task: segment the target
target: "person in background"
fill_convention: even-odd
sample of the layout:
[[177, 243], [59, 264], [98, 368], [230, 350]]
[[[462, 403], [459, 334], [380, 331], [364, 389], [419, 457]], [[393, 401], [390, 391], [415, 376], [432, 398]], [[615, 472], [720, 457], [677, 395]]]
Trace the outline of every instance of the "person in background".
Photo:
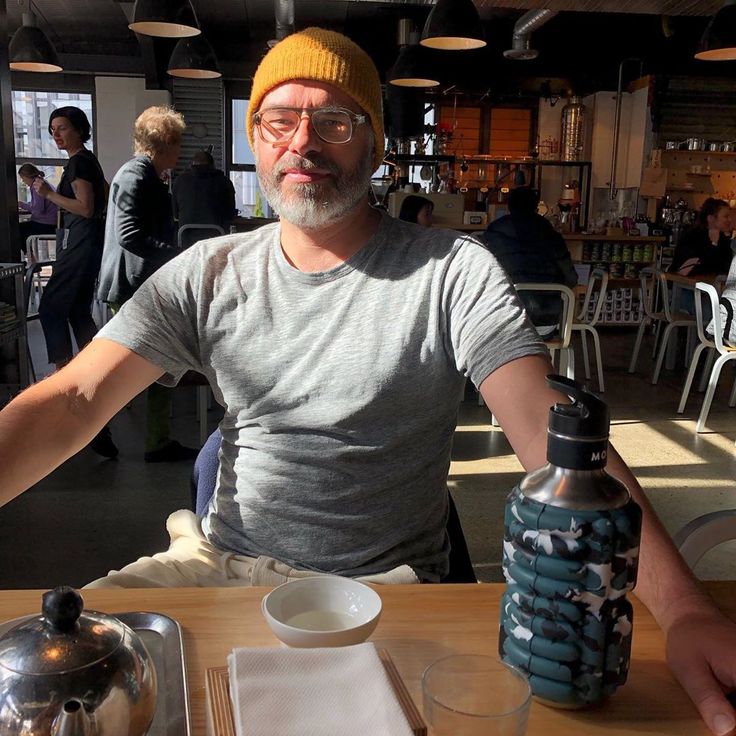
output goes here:
[[[180, 252], [177, 247], [170, 195], [163, 178], [167, 171], [174, 168], [179, 157], [185, 123], [182, 115], [167, 107], [159, 106], [145, 109], [134, 123], [134, 157], [119, 169], [111, 183], [98, 294], [98, 298], [109, 304], [114, 314], [135, 294], [139, 287], [156, 271]], [[147, 420], [144, 461], [149, 462], [162, 462], [195, 459], [197, 451], [170, 439], [171, 390], [153, 382], [147, 392]]]
[[432, 222], [432, 215], [434, 207], [434, 203], [430, 200], [424, 197], [417, 195], [408, 195], [402, 202], [399, 214], [399, 219], [421, 225], [425, 227], [430, 227]]
[[714, 275], [727, 274], [732, 258], [731, 239], [733, 227], [730, 216], [730, 208], [726, 201], [715, 198], [707, 198], [703, 204], [698, 214], [695, 225], [683, 233], [675, 249], [672, 264], [669, 270], [685, 276], [694, 276], [703, 274]]
[[[99, 271], [102, 252], [107, 183], [97, 157], [83, 145], [91, 139], [91, 126], [85, 113], [77, 107], [67, 106], [54, 110], [49, 117], [48, 131], [53, 137], [58, 149], [66, 151], [69, 157], [57, 189], [53, 189], [41, 176], [32, 181], [32, 189], [39, 196], [55, 205], [61, 212], [61, 228], [57, 233], [56, 259], [51, 276], [43, 292], [39, 308], [39, 316], [45, 338], [49, 362], [59, 370], [71, 360], [73, 353], [70, 327], [74, 334], [78, 349], [82, 350], [98, 331], [91, 312], [95, 283]], [[108, 427], [104, 425], [88, 446], [104, 457], [114, 458], [118, 453]]]
[[[18, 201], [18, 205], [20, 209], [30, 214], [30, 220], [19, 224], [21, 239], [21, 248], [25, 250], [27, 238], [33, 235], [52, 235], [56, 233], [58, 208], [52, 201], [39, 195], [33, 187], [33, 181], [38, 178], [44, 179], [45, 173], [32, 164], [26, 163], [19, 167], [18, 174], [20, 179], [29, 189], [31, 198], [30, 202]], [[51, 185], [47, 185], [52, 189]]]
[[[226, 232], [230, 223], [236, 215], [234, 186], [230, 179], [221, 170], [214, 168], [214, 159], [208, 151], [199, 151], [194, 155], [190, 169], [174, 179], [172, 192], [174, 215], [179, 227], [190, 224], [217, 225]], [[184, 232], [183, 246], [188, 247], [203, 237], [195, 231]]]
[[[536, 213], [540, 198], [536, 190], [526, 185], [511, 189], [508, 199], [509, 214], [493, 221], [479, 238], [495, 256], [514, 283], [530, 282], [535, 283], [558, 283], [573, 288], [577, 283], [577, 275], [564, 239], [545, 218]], [[523, 291], [519, 295], [532, 322], [543, 337], [552, 334], [559, 324], [561, 301], [557, 294]]]
[[[415, 227], [371, 208], [368, 197], [370, 177], [384, 158], [381, 81], [371, 58], [346, 36], [325, 29], [311, 28], [287, 36], [266, 54], [254, 76], [246, 125], [260, 184], [281, 220], [250, 232], [200, 242], [151, 276], [86, 350], [61, 372], [19, 394], [0, 413], [0, 488], [0, 504], [8, 502], [67, 459], [99, 427], [155, 379], [175, 384], [190, 368], [206, 373], [224, 410], [216, 492], [203, 521], [184, 508], [168, 518], [169, 550], [141, 559], [93, 583], [93, 587], [221, 586], [271, 585], [323, 572], [385, 583], [437, 582], [449, 567], [447, 476], [459, 403], [467, 377], [476, 384], [527, 472], [546, 464], [548, 407], [570, 399], [545, 384], [552, 365], [498, 261], [477, 240], [451, 230]], [[736, 625], [717, 609], [680, 556], [631, 471], [609, 443], [607, 468], [625, 484], [643, 512], [637, 596], [660, 624], [670, 666], [715, 735], [724, 736], [736, 728], [736, 713], [725, 695], [736, 688]]]

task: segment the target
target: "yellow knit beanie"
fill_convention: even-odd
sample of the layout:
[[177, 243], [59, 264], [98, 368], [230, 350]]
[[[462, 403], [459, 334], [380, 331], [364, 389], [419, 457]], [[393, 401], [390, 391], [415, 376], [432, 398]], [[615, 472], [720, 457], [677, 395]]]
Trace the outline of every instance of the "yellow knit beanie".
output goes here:
[[313, 27], [288, 36], [271, 49], [259, 65], [254, 77], [246, 124], [247, 134], [252, 147], [254, 142], [253, 114], [258, 111], [264, 96], [272, 89], [281, 83], [302, 79], [319, 81], [333, 85], [356, 101], [367, 114], [375, 136], [374, 170], [380, 166], [384, 155], [384, 138], [381, 89], [378, 72], [370, 57], [355, 43], [341, 33]]

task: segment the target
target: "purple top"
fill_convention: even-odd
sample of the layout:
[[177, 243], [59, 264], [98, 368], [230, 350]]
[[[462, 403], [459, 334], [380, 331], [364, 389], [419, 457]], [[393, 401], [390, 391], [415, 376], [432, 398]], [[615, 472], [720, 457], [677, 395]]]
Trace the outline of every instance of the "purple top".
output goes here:
[[31, 220], [42, 224], [55, 225], [57, 222], [57, 206], [51, 201], [40, 196], [35, 190], [31, 189], [31, 203], [19, 202], [19, 207], [23, 210], [31, 214]]

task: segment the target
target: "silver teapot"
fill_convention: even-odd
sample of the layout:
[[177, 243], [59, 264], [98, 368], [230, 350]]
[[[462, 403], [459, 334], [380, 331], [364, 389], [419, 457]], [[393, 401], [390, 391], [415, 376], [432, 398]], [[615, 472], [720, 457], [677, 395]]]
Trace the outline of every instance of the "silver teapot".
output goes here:
[[82, 597], [72, 588], [60, 587], [43, 595], [42, 615], [24, 621], [0, 637], [0, 734], [31, 736], [146, 736], [155, 712], [157, 687], [155, 669], [150, 656], [137, 634], [115, 617], [92, 611], [84, 611]]

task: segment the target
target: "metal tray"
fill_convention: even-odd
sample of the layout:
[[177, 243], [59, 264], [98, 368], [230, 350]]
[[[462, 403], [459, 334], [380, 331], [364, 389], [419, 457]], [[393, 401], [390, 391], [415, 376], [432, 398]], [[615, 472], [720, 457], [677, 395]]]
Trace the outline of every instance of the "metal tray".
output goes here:
[[[191, 736], [191, 715], [186, 678], [182, 637], [179, 624], [168, 616], [152, 612], [127, 612], [112, 614], [135, 631], [140, 636], [153, 660], [157, 675], [158, 691], [157, 703], [153, 721], [146, 736]], [[25, 616], [0, 624], [0, 636], [19, 623], [35, 616]]]

